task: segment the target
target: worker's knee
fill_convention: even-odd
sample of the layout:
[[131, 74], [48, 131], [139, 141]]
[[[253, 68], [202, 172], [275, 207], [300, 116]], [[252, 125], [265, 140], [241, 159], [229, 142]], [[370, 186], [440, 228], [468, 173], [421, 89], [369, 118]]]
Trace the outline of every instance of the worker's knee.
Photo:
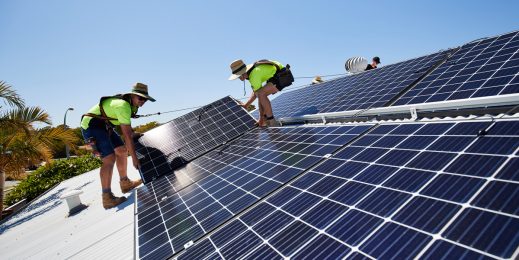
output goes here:
[[111, 154], [110, 154], [102, 158], [102, 166], [108, 167], [109, 166], [113, 166], [115, 162], [115, 154], [113, 153]]
[[128, 155], [128, 151], [125, 146], [119, 146], [114, 149], [117, 156], [126, 156]]

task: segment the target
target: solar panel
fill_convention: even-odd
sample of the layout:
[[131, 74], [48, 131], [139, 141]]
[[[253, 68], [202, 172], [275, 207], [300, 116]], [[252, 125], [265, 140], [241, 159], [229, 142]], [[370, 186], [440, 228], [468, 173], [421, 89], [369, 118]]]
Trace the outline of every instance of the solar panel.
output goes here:
[[[478, 121], [470, 120], [415, 123], [387, 123], [379, 125], [330, 157], [233, 218], [183, 252], [177, 259], [250, 258], [283, 259], [287, 257], [319, 259], [332, 258], [363, 259], [384, 258], [471, 259], [502, 258], [517, 259], [519, 252], [519, 187], [517, 165], [519, 154], [519, 119]], [[480, 129], [489, 129], [486, 136], [476, 136]]]
[[[191, 241], [195, 241], [300, 174], [369, 129], [373, 125], [365, 124], [361, 126], [350, 125], [346, 126], [318, 126], [286, 127], [262, 129], [255, 129], [228, 144], [189, 163], [192, 167], [201, 169], [204, 173], [194, 176], [204, 176], [201, 178], [189, 179], [186, 183], [180, 185], [170, 182], [171, 178], [161, 178], [168, 181], [156, 184], [158, 179], [138, 189], [136, 198], [137, 206], [136, 224], [139, 257], [145, 259], [166, 258], [183, 250]], [[213, 164], [220, 165], [206, 170], [205, 167]]]
[[428, 76], [411, 90], [398, 100], [394, 105], [399, 105], [425, 103], [439, 101], [451, 100], [519, 93], [519, 31], [506, 34], [473, 42], [464, 45], [445, 63], [436, 69]]
[[[328, 112], [343, 111], [376, 107], [382, 107], [427, 72], [432, 67], [445, 59], [453, 50], [439, 52], [413, 59], [375, 69], [358, 74], [340, 78], [323, 83], [284, 93], [272, 100], [272, 105], [275, 116], [279, 118], [284, 117], [289, 117]], [[258, 117], [258, 112], [255, 112], [251, 115]]]
[[141, 163], [141, 174], [144, 182], [148, 182], [159, 176], [173, 173], [174, 169], [213, 149], [253, 128], [255, 121], [235, 100], [230, 97], [226, 97], [208, 105], [193, 111], [187, 114], [149, 131], [136, 142], [136, 151]]

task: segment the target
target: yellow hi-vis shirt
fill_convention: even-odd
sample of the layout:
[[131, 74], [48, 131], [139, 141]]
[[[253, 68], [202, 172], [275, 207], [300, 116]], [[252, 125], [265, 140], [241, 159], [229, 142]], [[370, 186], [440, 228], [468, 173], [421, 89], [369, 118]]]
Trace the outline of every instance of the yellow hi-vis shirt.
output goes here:
[[[268, 64], [262, 64], [257, 66], [253, 69], [253, 70], [249, 72], [248, 78], [254, 92], [258, 91], [262, 86], [263, 88], [263, 83], [273, 77], [276, 72], [277, 71], [276, 66]], [[284, 68], [284, 66], [280, 63], [276, 61], [270, 60], [268, 60], [278, 65], [280, 69]]]
[[[130, 125], [131, 123], [131, 117], [132, 111], [137, 111], [137, 107], [133, 107], [126, 101], [122, 99], [116, 98], [109, 98], [104, 100], [102, 104], [107, 117], [113, 118], [117, 120], [110, 120], [111, 123], [115, 125], [121, 125], [119, 124]], [[92, 118], [88, 116], [84, 116], [81, 122], [81, 126], [83, 129], [87, 129]], [[97, 115], [101, 115], [99, 104], [94, 105], [88, 112]]]

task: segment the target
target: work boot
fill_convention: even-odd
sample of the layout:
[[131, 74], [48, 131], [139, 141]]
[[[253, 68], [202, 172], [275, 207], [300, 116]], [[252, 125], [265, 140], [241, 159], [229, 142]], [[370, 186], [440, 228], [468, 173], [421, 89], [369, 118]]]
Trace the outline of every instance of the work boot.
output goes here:
[[104, 192], [102, 193], [103, 207], [106, 209], [108, 209], [116, 206], [126, 201], [126, 197], [115, 197], [112, 192]]
[[130, 191], [141, 184], [142, 184], [142, 180], [140, 179], [134, 181], [128, 180], [130, 179], [120, 180], [120, 186], [123, 193], [126, 193]]

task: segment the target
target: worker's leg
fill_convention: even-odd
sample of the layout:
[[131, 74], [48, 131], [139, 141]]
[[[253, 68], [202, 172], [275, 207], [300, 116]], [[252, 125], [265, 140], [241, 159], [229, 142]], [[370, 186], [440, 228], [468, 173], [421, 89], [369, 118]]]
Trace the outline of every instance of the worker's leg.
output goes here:
[[271, 103], [268, 97], [269, 95], [274, 94], [278, 92], [278, 90], [273, 83], [269, 82], [265, 86], [261, 88], [259, 92], [261, 92], [260, 95], [263, 100], [259, 100], [263, 102], [264, 116], [265, 114], [267, 118], [269, 118], [273, 116], [272, 106], [271, 108]]
[[120, 187], [122, 192], [125, 193], [130, 191], [141, 184], [142, 180], [138, 179], [133, 181], [128, 178], [127, 175], [128, 150], [127, 149], [119, 135], [114, 131], [111, 136], [112, 143], [114, 144], [115, 148], [116, 163], [120, 179]]
[[100, 175], [101, 183], [103, 191], [111, 191], [111, 182], [114, 164], [115, 162], [115, 156], [112, 152], [112, 154], [106, 156], [102, 158], [102, 165], [100, 169]]
[[127, 166], [128, 156], [128, 152], [125, 146], [123, 145], [115, 148], [116, 164], [118, 171], [120, 179], [124, 179], [127, 178]]
[[258, 99], [258, 106], [259, 114], [258, 125], [261, 126], [259, 127], [266, 126], [265, 124], [264, 107], [262, 101], [263, 100], [259, 97], [261, 94], [261, 89], [257, 91], [256, 90], [255, 94]]

